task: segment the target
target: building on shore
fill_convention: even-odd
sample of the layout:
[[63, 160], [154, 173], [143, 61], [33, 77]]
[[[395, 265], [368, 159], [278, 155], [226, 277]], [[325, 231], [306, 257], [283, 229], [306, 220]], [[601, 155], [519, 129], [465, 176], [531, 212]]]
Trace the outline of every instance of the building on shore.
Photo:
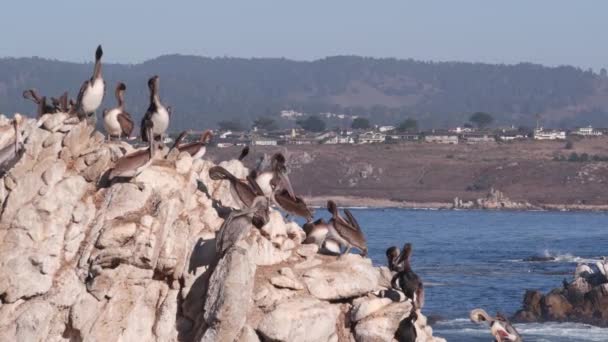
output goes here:
[[594, 136], [600, 136], [604, 134], [599, 130], [594, 129], [591, 125], [586, 127], [580, 127], [570, 133], [570, 134], [575, 135], [591, 137]]
[[527, 138], [527, 135], [517, 130], [502, 130], [504, 131], [498, 133], [496, 137], [497, 141], [507, 142], [512, 141], [519, 140], [523, 140]]
[[566, 138], [566, 133], [565, 131], [553, 130], [546, 130], [541, 127], [542, 128], [535, 129], [534, 132], [534, 139], [537, 140], [565, 140]]
[[357, 139], [359, 144], [384, 143], [386, 139], [386, 135], [382, 133], [378, 132], [370, 131], [369, 132], [365, 132], [360, 134]]
[[429, 143], [448, 144], [459, 144], [459, 139], [458, 135], [447, 131], [432, 131], [424, 135], [424, 141]]
[[496, 142], [496, 138], [494, 134], [486, 132], [477, 132], [475, 133], [471, 133], [463, 134], [461, 137], [462, 141], [466, 143], [467, 144], [479, 144], [492, 143]]

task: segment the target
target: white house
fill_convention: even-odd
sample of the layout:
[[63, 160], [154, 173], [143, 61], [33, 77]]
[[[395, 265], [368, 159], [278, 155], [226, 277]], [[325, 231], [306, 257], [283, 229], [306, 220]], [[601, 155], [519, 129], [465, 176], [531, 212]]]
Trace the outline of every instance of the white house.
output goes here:
[[273, 138], [265, 137], [254, 137], [256, 138], [252, 139], [252, 145], [265, 146], [276, 146], [277, 144], [277, 140]]
[[534, 139], [537, 140], [565, 140], [566, 138], [566, 132], [564, 131], [550, 130], [545, 130], [541, 127], [540, 129], [535, 129], [534, 132]]
[[425, 143], [426, 142], [432, 143], [449, 144], [458, 144], [459, 140], [457, 135], [453, 134], [445, 133], [431, 133], [433, 134], [428, 134], [424, 136]]
[[581, 127], [571, 133], [575, 135], [586, 136], [601, 136], [602, 134], [602, 132], [597, 130], [594, 130], [592, 126], [589, 126], [585, 127]]
[[378, 127], [378, 129], [380, 132], [387, 132], [395, 130], [395, 126], [382, 126]]
[[366, 132], [359, 135], [358, 139], [358, 143], [360, 144], [375, 143], [384, 143], [386, 138], [386, 135], [382, 133], [370, 131], [371, 132]]

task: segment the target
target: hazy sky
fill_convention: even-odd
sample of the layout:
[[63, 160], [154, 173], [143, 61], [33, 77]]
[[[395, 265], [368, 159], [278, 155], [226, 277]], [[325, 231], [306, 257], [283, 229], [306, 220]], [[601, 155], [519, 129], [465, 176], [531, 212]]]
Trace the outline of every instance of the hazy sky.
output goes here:
[[551, 65], [567, 64], [596, 69], [608, 66], [608, 0], [511, 0], [507, 1], [477, 0], [422, 0], [418, 1], [392, 0], [298, 0], [197, 1], [79, 0], [47, 0], [13, 1], [3, 1], [0, 22], [0, 57], [36, 56], [73, 61], [91, 61], [95, 45], [102, 42], [108, 62], [135, 63], [164, 54], [174, 53], [213, 56], [258, 57], [284, 57], [292, 59], [307, 60], [342, 54], [436, 60], [480, 61], [494, 63], [514, 63], [526, 61]]

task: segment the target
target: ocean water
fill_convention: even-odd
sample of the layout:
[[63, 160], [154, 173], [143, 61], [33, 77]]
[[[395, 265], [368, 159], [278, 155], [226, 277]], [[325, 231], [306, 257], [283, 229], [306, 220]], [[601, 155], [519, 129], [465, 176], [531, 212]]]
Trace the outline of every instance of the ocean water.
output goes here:
[[[434, 334], [452, 341], [491, 341], [488, 327], [470, 323], [468, 318], [469, 310], [480, 307], [493, 314], [499, 311], [510, 316], [520, 309], [525, 289], [537, 289], [545, 292], [560, 286], [564, 278], [571, 279], [577, 262], [594, 262], [604, 255], [608, 255], [608, 213], [554, 212], [454, 211], [387, 209], [352, 209], [367, 237], [370, 256], [376, 264], [386, 264], [385, 251], [392, 244], [401, 248], [405, 242], [413, 243], [412, 266], [425, 283], [426, 297], [424, 312], [427, 316], [436, 316], [440, 320], [433, 324]], [[541, 324], [515, 324], [525, 341], [608, 341], [608, 329], [573, 323], [545, 323]], [[551, 255], [557, 257], [557, 261], [545, 262], [524, 262], [523, 259], [539, 255]], [[325, 210], [317, 209], [317, 216], [326, 218], [330, 215]]]

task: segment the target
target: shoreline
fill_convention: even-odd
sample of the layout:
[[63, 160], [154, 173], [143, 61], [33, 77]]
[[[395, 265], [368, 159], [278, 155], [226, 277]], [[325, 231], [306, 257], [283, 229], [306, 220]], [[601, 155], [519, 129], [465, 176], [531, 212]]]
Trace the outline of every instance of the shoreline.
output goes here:
[[497, 211], [542, 211], [565, 212], [608, 212], [608, 205], [562, 204], [541, 204], [537, 206], [528, 207], [524, 208], [520, 207], [507, 207], [501, 208], [499, 207], [490, 209], [481, 207], [461, 208], [454, 208], [454, 202], [429, 202], [397, 201], [386, 199], [365, 197], [347, 196], [307, 196], [303, 198], [310, 206], [324, 208], [328, 200], [332, 200], [337, 203], [341, 207], [378, 209], [379, 208], [404, 209], [427, 210], [459, 210], [466, 211], [470, 210]]

